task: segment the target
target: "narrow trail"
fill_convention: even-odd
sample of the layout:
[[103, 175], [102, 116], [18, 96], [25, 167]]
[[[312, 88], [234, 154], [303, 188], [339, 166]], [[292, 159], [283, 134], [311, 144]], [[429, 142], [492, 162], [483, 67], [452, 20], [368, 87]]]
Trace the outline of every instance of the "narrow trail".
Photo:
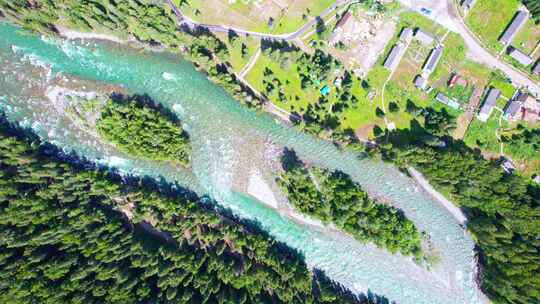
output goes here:
[[497, 139], [500, 144], [500, 155], [504, 156], [504, 144], [500, 136], [499, 131], [501, 129], [503, 116], [504, 112], [499, 108], [498, 107], [494, 107], [494, 109], [500, 112], [501, 114], [499, 117], [498, 122], [498, 126], [495, 131], [495, 135]]
[[259, 47], [256, 52], [250, 59], [248, 63], [247, 63], [239, 74], [240, 77], [244, 78], [246, 74], [250, 71], [257, 61], [259, 57], [261, 54], [261, 48]]
[[413, 168], [409, 166], [408, 171], [413, 178], [422, 189], [432, 197], [439, 203], [459, 222], [462, 227], [465, 227], [467, 219], [461, 210], [454, 204], [450, 201], [434, 188], [429, 182], [420, 172]]

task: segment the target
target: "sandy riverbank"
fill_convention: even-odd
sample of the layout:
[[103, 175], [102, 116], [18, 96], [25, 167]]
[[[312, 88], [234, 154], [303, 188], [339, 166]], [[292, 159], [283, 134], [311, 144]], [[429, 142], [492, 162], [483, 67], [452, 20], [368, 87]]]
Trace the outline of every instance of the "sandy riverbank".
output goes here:
[[258, 200], [276, 209], [278, 208], [278, 203], [271, 188], [270, 187], [259, 173], [254, 171], [250, 174], [247, 189], [247, 193], [249, 194]]
[[117, 37], [112, 35], [99, 33], [89, 32], [81, 32], [77, 31], [61, 26], [54, 27], [59, 31], [59, 35], [69, 40], [78, 39], [89, 39], [104, 40], [122, 44], [128, 42]]
[[440, 193], [431, 186], [429, 182], [420, 172], [413, 168], [409, 166], [408, 170], [413, 179], [419, 184], [423, 190], [431, 196], [444, 207], [447, 211], [451, 213], [454, 218], [463, 226], [467, 223], [467, 219], [461, 210], [450, 201], [447, 199]]

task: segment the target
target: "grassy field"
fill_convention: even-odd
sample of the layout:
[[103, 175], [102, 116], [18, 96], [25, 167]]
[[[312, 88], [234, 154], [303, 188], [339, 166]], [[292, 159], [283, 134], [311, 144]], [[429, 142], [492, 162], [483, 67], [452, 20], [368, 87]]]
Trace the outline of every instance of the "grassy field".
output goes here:
[[[226, 44], [230, 55], [229, 60], [228, 60], [231, 65], [234, 72], [239, 73], [244, 67], [248, 62], [252, 55], [253, 56], [260, 45], [260, 41], [258, 38], [252, 37], [239, 36], [233, 43], [228, 38], [228, 33], [216, 33], [217, 37]], [[242, 45], [245, 45], [247, 48], [247, 55], [243, 56], [242, 53]]]
[[[470, 29], [477, 34], [480, 38], [489, 48], [498, 53], [502, 52], [504, 47], [498, 40], [514, 17], [520, 6], [520, 0], [507, 0], [503, 1], [497, 0], [478, 0], [476, 4], [466, 18], [466, 22]], [[540, 41], [540, 25], [536, 24], [533, 20], [529, 19], [516, 36], [512, 45], [529, 55], [536, 61], [540, 58], [540, 51], [533, 52]], [[531, 67], [524, 67], [515, 60], [506, 54], [501, 57], [506, 61], [525, 73], [529, 74], [531, 78], [540, 81], [540, 76], [532, 75], [531, 71]]]
[[434, 22], [430, 19], [416, 12], [409, 11], [405, 11], [399, 15], [400, 27], [408, 26], [413, 28], [417, 27], [421, 27], [423, 30], [432, 34], [439, 38], [441, 38], [447, 31], [446, 29], [437, 23]]
[[186, 1], [178, 0], [174, 0], [184, 14], [192, 19], [202, 23], [211, 24], [222, 24], [247, 30], [277, 34], [281, 34], [294, 32], [311, 19], [320, 14], [326, 9], [332, 5], [335, 1], [331, 0], [320, 0], [316, 1], [306, 0], [236, 0], [232, 1], [228, 0], [192, 0]]
[[469, 60], [465, 60], [461, 65], [459, 70], [460, 74], [468, 79], [475, 87], [480, 88], [485, 87], [489, 82], [492, 76], [492, 69], [483, 65]]
[[263, 80], [264, 76], [263, 74], [265, 69], [268, 68], [273, 72], [275, 78], [279, 79], [283, 84], [287, 84], [284, 87], [287, 100], [272, 99], [271, 101], [280, 107], [290, 111], [299, 111], [305, 108], [308, 104], [316, 101], [320, 94], [318, 90], [303, 90], [300, 85], [301, 81], [300, 76], [296, 72], [297, 68], [297, 64], [292, 64], [287, 70], [283, 69], [280, 65], [264, 55], [261, 55], [254, 66], [246, 76], [246, 79], [253, 87], [261, 92], [264, 92]]
[[[534, 174], [540, 174], [540, 154], [533, 146], [525, 144], [515, 144], [505, 143], [504, 148], [504, 153], [512, 158], [517, 164], [519, 169], [523, 175], [530, 176]], [[513, 123], [511, 127], [502, 131], [501, 134], [503, 136], [509, 137], [517, 131], [517, 123]], [[532, 123], [520, 122], [524, 127], [528, 129], [536, 129], [540, 128], [540, 123]]]
[[[264, 93], [264, 69], [269, 68], [273, 73], [273, 77], [277, 78], [281, 83], [285, 84], [284, 89], [285, 99], [280, 99], [275, 96], [269, 98], [271, 101], [280, 107], [288, 111], [295, 112], [303, 112], [309, 104], [316, 104], [321, 94], [318, 88], [314, 88], [302, 89], [299, 74], [295, 72], [297, 68], [297, 64], [293, 64], [285, 69], [265, 55], [261, 55], [253, 69], [247, 74], [246, 78], [254, 88]], [[353, 76], [352, 93], [358, 100], [357, 104], [346, 109], [340, 116], [341, 125], [343, 129], [357, 129], [363, 122], [378, 123], [382, 120], [375, 116], [375, 112], [377, 105], [369, 101], [367, 97], [368, 91], [362, 87], [360, 80]], [[320, 87], [327, 85], [332, 89], [328, 97], [328, 103], [336, 103], [338, 96], [336, 87], [332, 83], [334, 77], [330, 77], [327, 83], [322, 83]], [[369, 132], [370, 137], [372, 132]]]
[[[465, 143], [470, 146], [480, 148], [482, 151], [487, 152], [494, 157], [500, 154], [501, 145], [499, 140], [497, 139], [495, 131], [499, 128], [499, 136], [511, 136], [516, 130], [517, 126], [517, 122], [509, 122], [499, 118], [503, 114], [495, 109], [490, 118], [485, 123], [475, 119], [471, 124], [464, 139]], [[540, 174], [540, 153], [527, 146], [520, 146], [508, 143], [503, 143], [503, 153], [514, 161], [518, 169], [519, 174], [529, 177], [535, 174]], [[539, 123], [529, 125], [525, 124], [527, 128], [540, 128]]]
[[516, 89], [512, 84], [507, 82], [501, 75], [495, 74], [492, 77], [488, 86], [490, 86], [496, 88], [500, 90], [502, 95], [507, 99], [511, 98], [514, 94], [516, 90]]
[[496, 136], [496, 130], [500, 127], [499, 122], [500, 120], [503, 128], [509, 127], [506, 121], [500, 118], [502, 114], [501, 112], [494, 109], [489, 119], [485, 123], [475, 118], [471, 123], [468, 129], [464, 139], [465, 143], [471, 147], [477, 147], [484, 151], [495, 153], [500, 153], [500, 143]]
[[[515, 38], [513, 45], [517, 47], [523, 51], [527, 54], [531, 54], [533, 52], [540, 41], [540, 26], [534, 23], [533, 19], [529, 19]], [[540, 55], [540, 53], [536, 53], [536, 55]]]
[[499, 53], [503, 48], [502, 44], [498, 42], [498, 40], [514, 16], [520, 4], [518, 0], [506, 0], [502, 1], [498, 0], [478, 0], [473, 8], [466, 17], [466, 22], [470, 29], [474, 32], [485, 42], [487, 46]]

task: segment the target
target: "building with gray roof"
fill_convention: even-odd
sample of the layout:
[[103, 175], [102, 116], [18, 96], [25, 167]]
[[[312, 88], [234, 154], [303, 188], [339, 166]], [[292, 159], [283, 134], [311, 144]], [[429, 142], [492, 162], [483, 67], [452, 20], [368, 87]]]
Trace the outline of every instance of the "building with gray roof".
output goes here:
[[435, 69], [441, 58], [443, 53], [443, 46], [439, 45], [433, 49], [425, 63], [423, 68], [424, 74], [428, 75], [432, 73]]
[[506, 173], [511, 174], [516, 170], [516, 167], [512, 160], [508, 158], [504, 157], [502, 157], [501, 162], [502, 160], [501, 166]]
[[503, 118], [507, 120], [518, 120], [519, 118], [519, 114], [522, 108], [523, 104], [518, 100], [515, 100], [515, 99], [508, 102], [504, 110]]
[[399, 39], [404, 42], [408, 42], [412, 39], [413, 35], [413, 30], [410, 28], [407, 27], [403, 29], [400, 35]]
[[436, 100], [440, 102], [449, 106], [454, 109], [459, 109], [460, 107], [460, 103], [455, 100], [441, 93], [438, 93], [436, 96]]
[[416, 28], [415, 31], [415, 35], [414, 37], [423, 44], [426, 45], [431, 45], [435, 40], [434, 36], [424, 31], [420, 28]]
[[466, 13], [471, 10], [476, 3], [476, 0], [463, 0], [461, 4], [463, 9], [465, 12]]
[[507, 45], [511, 44], [513, 40], [519, 31], [526, 22], [528, 20], [529, 14], [527, 11], [518, 11], [518, 12], [510, 24], [502, 35], [499, 40], [502, 44]]
[[491, 87], [487, 95], [478, 115], [477, 116], [480, 121], [485, 122], [487, 121], [493, 110], [493, 108], [496, 104], [496, 102], [499, 97], [501, 93], [500, 90]]
[[533, 69], [533, 73], [536, 75], [540, 75], [540, 60], [538, 60], [538, 62], [536, 64]]
[[427, 86], [427, 80], [420, 75], [416, 75], [416, 77], [414, 79], [414, 83], [415, 87], [420, 88], [418, 89], [424, 90]]
[[344, 26], [349, 20], [352, 16], [351, 12], [349, 11], [348, 10], [338, 22], [336, 25], [336, 28], [339, 28]]
[[520, 50], [514, 47], [510, 47], [508, 53], [509, 55], [521, 64], [525, 66], [527, 66], [533, 63], [533, 59], [531, 57], [524, 53]]
[[404, 47], [400, 44], [396, 44], [392, 49], [389, 54], [384, 63], [384, 67], [392, 71], [396, 68], [399, 63], [400, 60], [404, 50]]

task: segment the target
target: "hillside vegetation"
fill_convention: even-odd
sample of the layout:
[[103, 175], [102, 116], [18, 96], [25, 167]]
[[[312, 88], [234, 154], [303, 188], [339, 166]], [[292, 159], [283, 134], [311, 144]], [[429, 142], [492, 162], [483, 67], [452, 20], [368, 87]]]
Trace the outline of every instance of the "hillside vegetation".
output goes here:
[[481, 277], [482, 286], [494, 303], [540, 303], [540, 188], [522, 176], [506, 174], [498, 164], [484, 159], [481, 155], [466, 146], [461, 142], [448, 142], [445, 147], [429, 146], [418, 143], [388, 150], [388, 145], [382, 149], [385, 157], [404, 167], [413, 166], [423, 173], [438, 190], [448, 195], [451, 200], [464, 210], [468, 220], [467, 228], [472, 234], [480, 250], [480, 261], [482, 266]]
[[521, 0], [521, 1], [527, 8], [531, 13], [533, 17], [537, 20], [540, 20], [540, 1], [536, 0]]
[[155, 160], [166, 161], [188, 165], [191, 152], [191, 147], [188, 135], [183, 131], [180, 123], [172, 117], [170, 117], [147, 103], [143, 103], [134, 99], [123, 101], [116, 101], [110, 100], [101, 111], [101, 117], [97, 122], [97, 129], [101, 136], [113, 144], [121, 151], [133, 156], [146, 158]]
[[124, 185], [105, 172], [91, 170], [88, 164], [76, 167], [44, 153], [56, 153], [53, 147], [40, 147], [39, 141], [25, 141], [1, 128], [0, 136], [0, 302], [5, 303], [269, 303], [353, 303], [357, 301], [345, 295], [323, 276], [313, 277], [298, 254], [278, 243], [254, 227], [250, 228], [232, 218], [221, 215], [195, 197], [179, 196], [162, 187], [162, 193], [150, 189], [151, 184], [141, 188], [141, 181]]
[[393, 253], [400, 252], [405, 255], [414, 255], [419, 261], [423, 256], [421, 249], [421, 236], [414, 224], [403, 215], [398, 209], [375, 201], [368, 197], [367, 193], [347, 175], [339, 171], [331, 172], [327, 170], [313, 167], [307, 167], [299, 161], [293, 153], [287, 153], [283, 155], [284, 171], [279, 175], [278, 184], [285, 193], [292, 206], [301, 212], [320, 220], [324, 223], [330, 223], [352, 235], [358, 240], [364, 242], [372, 242], [378, 246], [386, 249]]

